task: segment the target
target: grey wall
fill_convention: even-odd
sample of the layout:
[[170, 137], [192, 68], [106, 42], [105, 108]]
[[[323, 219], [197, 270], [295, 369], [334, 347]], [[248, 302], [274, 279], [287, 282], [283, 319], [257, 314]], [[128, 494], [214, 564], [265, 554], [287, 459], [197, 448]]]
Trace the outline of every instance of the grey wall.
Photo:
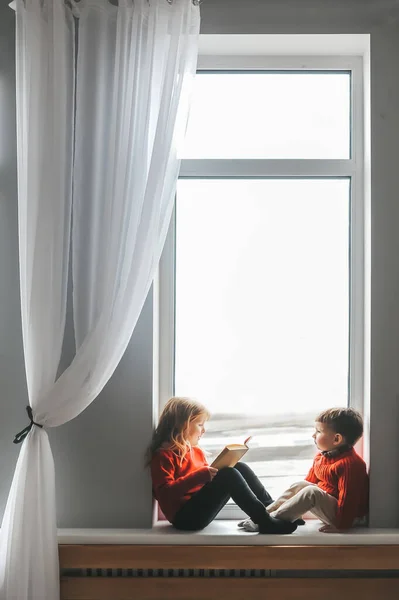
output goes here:
[[[399, 6], [395, 0], [205, 0], [202, 6], [202, 33], [371, 33], [372, 202], [371, 211], [372, 239], [371, 269], [371, 417], [372, 421], [370, 445], [372, 486], [371, 503], [371, 523], [375, 526], [399, 526], [399, 301], [399, 236], [397, 230], [399, 219], [399, 206], [397, 177], [399, 148]], [[142, 470], [142, 455], [151, 432], [152, 366], [152, 301], [149, 297], [127, 352], [115, 374], [98, 399], [78, 419], [50, 433], [57, 467], [57, 484], [59, 525], [66, 527], [147, 527], [151, 520], [151, 499], [148, 475]], [[26, 403], [19, 309], [18, 284], [14, 66], [14, 14], [2, 3], [0, 10], [0, 408], [0, 512], [4, 506], [18, 450], [11, 442], [13, 433], [25, 425], [24, 407]]]
[[152, 297], [150, 293], [131, 341], [119, 366], [99, 397], [79, 417], [59, 428], [50, 431], [50, 438], [57, 467], [56, 483], [57, 491], [58, 522], [60, 527], [150, 527], [152, 517], [151, 488], [148, 474], [143, 465], [145, 448], [151, 434], [152, 418]]
[[202, 32], [207, 34], [216, 33], [230, 34], [235, 33], [251, 34], [258, 33], [368, 33], [382, 27], [398, 24], [399, 8], [396, 0], [204, 0], [202, 7]]
[[25, 419], [22, 413], [26, 398], [26, 390], [21, 333], [19, 298], [18, 244], [17, 229], [15, 101], [15, 63], [14, 38], [15, 18], [13, 13], [3, 2], [0, 6], [0, 412], [0, 505], [1, 513], [8, 491], [16, 461], [17, 449], [12, 443], [13, 434], [18, 431], [19, 424]]
[[399, 30], [387, 28], [371, 36], [371, 146], [372, 150], [371, 211], [372, 241], [371, 250], [371, 417], [370, 453], [371, 491], [371, 522], [382, 527], [393, 525], [399, 526], [399, 305], [399, 205], [398, 182], [399, 138]]

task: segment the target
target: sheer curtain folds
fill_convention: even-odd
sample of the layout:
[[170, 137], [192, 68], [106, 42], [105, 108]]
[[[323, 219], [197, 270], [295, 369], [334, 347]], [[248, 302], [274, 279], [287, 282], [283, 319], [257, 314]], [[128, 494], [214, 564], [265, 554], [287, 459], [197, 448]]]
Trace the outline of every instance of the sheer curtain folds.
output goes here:
[[[72, 14], [59, 2], [41, 4], [38, 0], [18, 0], [16, 18], [16, 60], [19, 236], [21, 311], [25, 364], [29, 399], [34, 415], [39, 411], [44, 397], [51, 390], [55, 380], [61, 351], [65, 322], [72, 183], [72, 137], [74, 82], [73, 66], [74, 62], [73, 27]], [[54, 468], [47, 432], [34, 426], [20, 451], [2, 523], [0, 545], [0, 569], [1, 597], [8, 600], [58, 598], [58, 584]], [[21, 410], [21, 425], [24, 418]]]
[[[59, 586], [53, 458], [45, 428], [62, 424], [75, 417], [94, 400], [113, 373], [128, 344], [150, 286], [159, 259], [170, 218], [178, 169], [177, 148], [184, 135], [192, 80], [195, 72], [199, 29], [199, 8], [189, 0], [120, 0], [118, 7], [105, 0], [86, 0], [64, 4], [63, 0], [17, 0], [17, 100], [20, 266], [22, 326], [29, 397], [35, 421], [44, 425], [43, 429], [34, 426], [22, 445], [2, 522], [0, 545], [0, 597], [4, 600], [58, 600]], [[77, 352], [69, 368], [56, 379], [64, 333], [69, 255], [72, 259], [73, 306]]]

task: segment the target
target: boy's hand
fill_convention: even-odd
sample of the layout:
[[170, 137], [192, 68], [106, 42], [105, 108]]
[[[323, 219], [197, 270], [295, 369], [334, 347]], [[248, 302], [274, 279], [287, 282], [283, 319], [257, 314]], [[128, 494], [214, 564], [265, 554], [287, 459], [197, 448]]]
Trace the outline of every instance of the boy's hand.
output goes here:
[[323, 525], [323, 526], [319, 528], [319, 532], [328, 533], [341, 533], [343, 532], [335, 527], [336, 526], [330, 525]]
[[209, 469], [210, 477], [211, 481], [214, 478], [218, 471], [219, 470], [213, 467], [209, 466], [208, 469]]

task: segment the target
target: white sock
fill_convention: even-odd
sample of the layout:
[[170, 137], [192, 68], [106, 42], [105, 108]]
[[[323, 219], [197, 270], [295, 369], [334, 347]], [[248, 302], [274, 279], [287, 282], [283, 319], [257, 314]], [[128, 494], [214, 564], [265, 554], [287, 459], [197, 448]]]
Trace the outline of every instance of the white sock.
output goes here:
[[258, 532], [259, 530], [259, 526], [256, 524], [250, 519], [249, 519], [245, 521], [243, 527], [244, 530], [250, 532]]
[[239, 528], [243, 528], [246, 523], [252, 520], [249, 517], [244, 520], [239, 522], [237, 525]]

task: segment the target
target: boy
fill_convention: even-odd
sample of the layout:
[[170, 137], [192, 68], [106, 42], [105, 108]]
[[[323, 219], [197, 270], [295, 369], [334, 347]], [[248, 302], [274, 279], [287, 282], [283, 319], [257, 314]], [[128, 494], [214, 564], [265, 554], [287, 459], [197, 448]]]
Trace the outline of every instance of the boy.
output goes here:
[[[283, 520], [294, 521], [309, 511], [322, 521], [323, 525], [319, 530], [326, 533], [344, 531], [348, 530], [356, 520], [365, 516], [368, 510], [368, 476], [365, 462], [358, 456], [353, 447], [363, 434], [363, 423], [360, 414], [351, 408], [333, 408], [324, 411], [316, 418], [314, 440], [319, 452], [315, 457], [311, 468], [305, 480], [294, 484], [266, 508], [270, 515]], [[254, 525], [248, 520], [239, 524], [247, 530], [254, 531]]]

